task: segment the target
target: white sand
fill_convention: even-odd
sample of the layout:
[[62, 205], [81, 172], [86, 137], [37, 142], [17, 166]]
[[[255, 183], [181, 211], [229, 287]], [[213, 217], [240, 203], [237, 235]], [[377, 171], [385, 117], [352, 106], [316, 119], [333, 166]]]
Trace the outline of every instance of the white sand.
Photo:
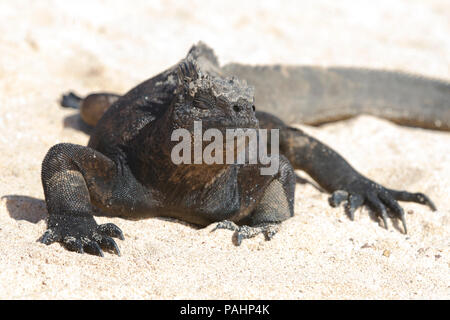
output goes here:
[[327, 197], [309, 185], [297, 185], [296, 216], [285, 223], [270, 243], [259, 237], [245, 241], [240, 248], [231, 243], [231, 232], [222, 230], [210, 234], [212, 226], [199, 230], [180, 222], [157, 219], [134, 221], [98, 217], [97, 222], [114, 222], [123, 229], [127, 240], [118, 241], [123, 257], [106, 254], [104, 258], [67, 252], [59, 243], [48, 246], [35, 242], [46, 229], [46, 211], [40, 177], [40, 164], [47, 150], [58, 142], [87, 143], [89, 136], [75, 129], [74, 111], [59, 109], [57, 100], [68, 88], [83, 94], [96, 90], [126, 91], [141, 81], [178, 61], [193, 43], [203, 40], [215, 49], [222, 63], [233, 61], [252, 63], [281, 63], [323, 65], [349, 65], [409, 71], [450, 80], [450, 6], [447, 1], [326, 1], [287, 3], [251, 1], [204, 3], [193, 1], [183, 6], [179, 1], [136, 1], [132, 3], [120, 1], [0, 1], [0, 250], [0, 298], [205, 298], [244, 299], [249, 298], [302, 299], [355, 298], [372, 299], [417, 298], [450, 299], [450, 134], [396, 126], [387, 121], [365, 116], [319, 128], [301, 127], [340, 152], [362, 173], [389, 187], [426, 192], [441, 210], [433, 213], [423, 206], [405, 203], [409, 233], [406, 237], [396, 222], [390, 221], [389, 231], [365, 209], [358, 211], [354, 222], [350, 221], [341, 209], [328, 207]]

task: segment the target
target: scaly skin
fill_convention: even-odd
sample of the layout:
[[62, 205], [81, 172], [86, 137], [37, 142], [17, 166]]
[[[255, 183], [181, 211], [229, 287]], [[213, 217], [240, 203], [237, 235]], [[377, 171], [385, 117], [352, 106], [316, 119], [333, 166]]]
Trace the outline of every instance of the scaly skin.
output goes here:
[[274, 113], [284, 121], [291, 123], [302, 123], [312, 125], [317, 125], [353, 117], [362, 114], [367, 114], [387, 119], [399, 124], [438, 130], [450, 131], [450, 83], [442, 80], [427, 78], [399, 72], [355, 68], [333, 67], [328, 68], [297, 66], [252, 66], [236, 64], [228, 64], [221, 69], [223, 75], [234, 75], [247, 81], [254, 86], [259, 110]]
[[[423, 194], [388, 189], [362, 176], [332, 149], [297, 129], [290, 127], [273, 115], [263, 112], [255, 112], [253, 88], [236, 78], [225, 78], [212, 51], [202, 43], [191, 49], [186, 58], [176, 65], [137, 86], [122, 96], [107, 93], [90, 95], [82, 100], [72, 93], [64, 97], [62, 103], [71, 107], [81, 107], [85, 112], [83, 118], [95, 127], [87, 147], [66, 143], [55, 145], [49, 150], [42, 164], [42, 180], [48, 212], [48, 229], [40, 240], [44, 243], [61, 242], [67, 249], [79, 252], [88, 252], [102, 256], [105, 249], [119, 254], [119, 249], [112, 237], [124, 238], [120, 228], [112, 224], [98, 225], [93, 216], [99, 209], [103, 214], [135, 218], [162, 216], [178, 218], [200, 226], [206, 226], [214, 222], [220, 222], [217, 227], [235, 231], [237, 245], [244, 239], [263, 233], [269, 241], [277, 231], [279, 224], [294, 215], [295, 169], [304, 170], [326, 190], [331, 193], [330, 204], [335, 205], [346, 199], [348, 213], [352, 219], [355, 210], [365, 204], [370, 206], [383, 218], [386, 228], [387, 210], [391, 210], [403, 222], [406, 233], [404, 213], [397, 200], [412, 201], [428, 205], [435, 210], [433, 203]], [[202, 121], [203, 129], [216, 128], [223, 133], [225, 129], [242, 128], [280, 129], [280, 162], [278, 171], [270, 175], [260, 175], [261, 164], [174, 164], [169, 156], [176, 142], [170, 140], [174, 129], [185, 128], [193, 135], [193, 121]]]

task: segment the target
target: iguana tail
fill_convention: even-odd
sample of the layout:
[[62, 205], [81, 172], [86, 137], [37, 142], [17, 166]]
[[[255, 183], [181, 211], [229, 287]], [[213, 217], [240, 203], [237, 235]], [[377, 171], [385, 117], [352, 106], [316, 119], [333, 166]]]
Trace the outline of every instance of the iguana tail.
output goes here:
[[[221, 67], [213, 50], [200, 41], [190, 49], [188, 55], [192, 56], [203, 71], [215, 76], [235, 76], [245, 80], [255, 87], [256, 106], [257, 110], [273, 113], [287, 123], [302, 123], [316, 125], [349, 118], [361, 114], [368, 114], [391, 120], [399, 124], [441, 130], [450, 131], [450, 82], [398, 72], [355, 68], [334, 67], [330, 68], [273, 65], [261, 66], [252, 66], [233, 63]], [[108, 107], [118, 99], [120, 95], [109, 93], [97, 93], [89, 95], [83, 99], [72, 93], [63, 96], [61, 106], [80, 109], [81, 118], [88, 124], [94, 126]]]
[[450, 82], [441, 80], [416, 76], [400, 72], [338, 67], [329, 68], [275, 65], [271, 66], [251, 66], [232, 63], [221, 68], [222, 73], [227, 76], [236, 76], [242, 79], [246, 79], [249, 84], [255, 86], [256, 105], [258, 110], [272, 113], [288, 123], [303, 123], [316, 125], [348, 118], [361, 114], [368, 114], [388, 119], [399, 124], [441, 130], [450, 131]]

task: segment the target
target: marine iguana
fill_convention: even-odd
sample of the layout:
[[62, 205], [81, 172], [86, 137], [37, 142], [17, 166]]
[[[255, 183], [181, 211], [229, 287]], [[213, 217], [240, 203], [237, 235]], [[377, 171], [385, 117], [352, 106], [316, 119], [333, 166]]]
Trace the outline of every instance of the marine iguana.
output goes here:
[[[388, 210], [402, 221], [406, 233], [405, 213], [397, 201], [410, 201], [428, 205], [432, 210], [436, 210], [432, 201], [424, 194], [389, 189], [361, 175], [338, 154], [329, 147], [298, 129], [289, 126], [276, 116], [259, 110], [252, 87], [232, 75], [239, 72], [232, 65], [220, 68], [214, 52], [204, 44], [200, 43], [191, 48], [185, 58], [178, 64], [140, 84], [124, 95], [105, 93], [92, 94], [83, 99], [71, 93], [63, 97], [62, 106], [81, 108], [81, 117], [89, 124], [95, 126], [87, 147], [68, 143], [61, 143], [50, 148], [42, 163], [42, 180], [48, 212], [48, 227], [40, 240], [46, 244], [61, 242], [67, 249], [81, 253], [86, 252], [103, 256], [103, 249], [121, 254], [113, 237], [124, 238], [121, 229], [112, 223], [98, 225], [92, 215], [98, 210], [107, 215], [137, 218], [161, 216], [177, 218], [199, 226], [205, 226], [218, 221], [215, 229], [222, 228], [234, 230], [237, 243], [261, 233], [269, 240], [277, 232], [279, 224], [294, 214], [295, 169], [304, 170], [325, 190], [331, 193], [330, 204], [335, 207], [345, 200], [348, 214], [353, 221], [355, 209], [368, 204], [381, 217], [387, 229]], [[173, 164], [170, 155], [175, 143], [170, 137], [174, 129], [185, 128], [193, 135], [193, 121], [202, 121], [203, 129], [215, 128], [221, 131], [236, 128], [262, 128], [279, 130], [280, 161], [278, 171], [270, 175], [260, 175], [261, 164]], [[291, 104], [283, 117], [296, 116], [295, 106]], [[291, 72], [275, 67], [263, 68], [262, 76], [267, 70], [278, 70], [283, 74]], [[240, 77], [257, 80], [248, 75], [255, 70], [244, 73]], [[270, 107], [269, 94], [261, 104]], [[310, 87], [311, 93], [319, 89]], [[278, 111], [284, 108], [280, 103]], [[256, 92], [262, 88], [257, 85]]]

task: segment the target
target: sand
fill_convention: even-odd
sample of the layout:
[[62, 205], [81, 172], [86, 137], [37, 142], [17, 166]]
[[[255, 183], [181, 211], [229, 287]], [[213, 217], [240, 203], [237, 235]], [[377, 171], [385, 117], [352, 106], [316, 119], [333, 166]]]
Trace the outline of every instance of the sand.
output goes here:
[[389, 220], [389, 230], [367, 209], [358, 210], [355, 221], [350, 221], [342, 208], [330, 208], [327, 202], [328, 195], [307, 184], [297, 184], [295, 217], [283, 223], [280, 231], [269, 243], [261, 236], [246, 241], [239, 247], [233, 246], [231, 231], [221, 230], [211, 233], [213, 225], [201, 230], [179, 221], [157, 218], [137, 221], [100, 217], [98, 223], [113, 222], [123, 229], [126, 241], [118, 241], [123, 257], [106, 253], [104, 258], [67, 252], [60, 244], [45, 245], [35, 242], [46, 229], [46, 210], [40, 178], [40, 165], [47, 150], [58, 142], [70, 142], [85, 145], [89, 136], [80, 129], [76, 111], [59, 108], [59, 95], [70, 89], [82, 94], [97, 90], [124, 92], [138, 83], [178, 61], [193, 43], [203, 40], [215, 49], [222, 63], [234, 61], [249, 63], [285, 63], [330, 66], [357, 66], [407, 71], [450, 80], [450, 6], [447, 1], [327, 1], [303, 2], [226, 1], [222, 2], [135, 1], [131, 3], [120, 1], [0, 1], [0, 299], [179, 299], [446, 299], [450, 299], [450, 149], [450, 133], [397, 126], [385, 120], [365, 116], [317, 128], [301, 126], [304, 130], [332, 146], [363, 174], [389, 187], [427, 193], [440, 209], [434, 213], [419, 205], [403, 202], [410, 234], [404, 236], [397, 221]]

